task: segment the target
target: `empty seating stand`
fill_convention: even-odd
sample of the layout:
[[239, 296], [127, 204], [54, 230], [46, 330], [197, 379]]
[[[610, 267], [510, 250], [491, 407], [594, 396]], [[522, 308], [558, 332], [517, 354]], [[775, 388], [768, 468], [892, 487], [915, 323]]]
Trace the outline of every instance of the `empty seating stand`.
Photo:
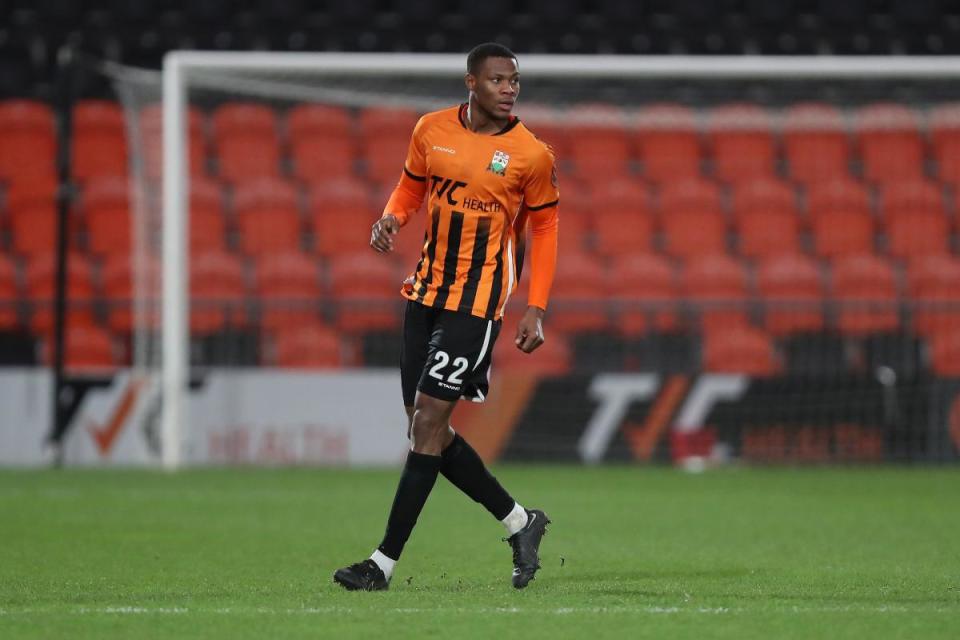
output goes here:
[[[525, 105], [517, 111], [551, 145], [561, 167], [560, 258], [546, 326], [555, 342], [546, 372], [567, 371], [590, 354], [590, 366], [669, 366], [679, 370], [741, 371], [757, 375], [813, 370], [796, 357], [805, 348], [826, 360], [839, 348], [843, 368], [884, 361], [890, 344], [921, 345], [924, 358], [911, 356], [910, 372], [924, 366], [945, 372], [954, 347], [947, 334], [960, 328], [958, 254], [960, 119], [954, 102], [924, 108], [886, 101], [852, 107], [805, 102], [775, 106], [735, 102], [696, 107], [658, 101], [633, 108], [593, 101], [567, 106]], [[238, 332], [254, 336], [259, 362], [281, 366], [334, 366], [393, 359], [369, 353], [374, 337], [397, 334], [401, 316], [400, 284], [421, 257], [426, 216], [419, 211], [397, 237], [395, 254], [383, 257], [369, 250], [370, 229], [399, 178], [417, 111], [304, 104], [281, 108], [252, 101], [192, 106], [188, 120], [190, 167], [191, 332], [211, 338]], [[107, 333], [111, 356], [97, 361], [123, 364], [133, 326], [132, 204], [154, 197], [150, 182], [141, 194], [128, 174], [125, 117], [115, 102], [86, 99], [75, 106], [74, 196], [69, 215], [69, 325]], [[0, 100], [0, 332], [30, 331], [41, 343], [51, 335], [58, 186], [55, 174], [56, 122], [49, 106], [34, 100]], [[147, 178], [160, 178], [160, 110], [153, 103], [139, 113]], [[685, 345], [682, 368], [653, 353], [656, 342]], [[507, 312], [510, 318], [525, 305], [529, 266]], [[143, 265], [151, 282], [159, 282], [156, 255]], [[623, 348], [617, 359], [601, 359], [590, 350]], [[150, 305], [149, 327], [159, 327], [156, 305]], [[535, 358], [517, 358], [517, 366], [535, 366]], [[302, 346], [315, 337], [318, 348]]]

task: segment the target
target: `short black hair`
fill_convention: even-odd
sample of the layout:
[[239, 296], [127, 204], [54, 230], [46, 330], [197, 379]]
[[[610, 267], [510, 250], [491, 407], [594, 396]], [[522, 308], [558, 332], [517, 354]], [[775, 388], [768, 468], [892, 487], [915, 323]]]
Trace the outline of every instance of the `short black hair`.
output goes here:
[[467, 57], [467, 72], [475, 75], [484, 61], [488, 58], [493, 57], [499, 57], [517, 60], [517, 56], [508, 48], [500, 44], [491, 42], [478, 45], [471, 50]]

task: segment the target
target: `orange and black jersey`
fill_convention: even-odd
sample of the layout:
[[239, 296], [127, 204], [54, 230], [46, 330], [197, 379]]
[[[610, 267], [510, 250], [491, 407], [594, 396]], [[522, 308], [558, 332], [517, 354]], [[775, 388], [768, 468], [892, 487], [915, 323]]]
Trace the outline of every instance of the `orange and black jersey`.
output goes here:
[[383, 213], [395, 215], [403, 226], [427, 194], [427, 220], [425, 240], [412, 289], [402, 292], [406, 297], [429, 306], [468, 313], [484, 318], [499, 319], [517, 280], [518, 253], [522, 261], [523, 227], [528, 216], [533, 226], [532, 277], [529, 303], [546, 309], [556, 256], [557, 210], [559, 195], [552, 151], [514, 117], [498, 134], [479, 134], [466, 127], [464, 116], [466, 104], [424, 115], [414, 129], [402, 176]]

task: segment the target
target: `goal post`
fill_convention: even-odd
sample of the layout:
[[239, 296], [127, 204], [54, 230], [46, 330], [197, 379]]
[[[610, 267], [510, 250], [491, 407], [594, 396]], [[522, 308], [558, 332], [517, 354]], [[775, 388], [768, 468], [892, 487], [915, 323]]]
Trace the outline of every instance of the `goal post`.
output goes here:
[[[191, 175], [188, 150], [188, 121], [189, 91], [198, 85], [223, 89], [237, 86], [238, 95], [244, 95], [247, 80], [265, 92], [286, 87], [291, 97], [321, 95], [324, 76], [363, 78], [367, 82], [401, 76], [448, 82], [455, 92], [464, 71], [464, 55], [452, 54], [224, 52], [174, 51], [165, 55], [162, 72], [163, 165], [162, 178], [162, 356], [161, 360], [162, 400], [161, 405], [162, 465], [169, 470], [182, 466], [182, 441], [190, 426], [187, 397], [190, 375], [189, 338], [189, 252], [188, 197]], [[681, 81], [714, 83], [720, 81], [768, 81], [772, 84], [809, 81], [867, 82], [895, 80], [950, 81], [960, 77], [960, 58], [948, 57], [819, 57], [797, 58], [744, 56], [732, 57], [569, 55], [519, 54], [524, 81], [533, 84], [545, 80], [571, 86], [586, 81], [601, 89], [606, 81], [619, 84]], [[591, 93], [574, 90], [577, 100], [591, 101]], [[550, 96], [524, 95], [523, 100], [548, 101]], [[424, 94], [412, 100], [428, 98]]]

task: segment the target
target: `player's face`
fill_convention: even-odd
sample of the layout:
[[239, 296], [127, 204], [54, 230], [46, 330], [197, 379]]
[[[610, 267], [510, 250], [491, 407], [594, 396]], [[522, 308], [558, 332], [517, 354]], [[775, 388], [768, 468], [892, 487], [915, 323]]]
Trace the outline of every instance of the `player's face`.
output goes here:
[[517, 61], [513, 58], [491, 57], [483, 61], [476, 75], [468, 74], [468, 87], [474, 94], [479, 107], [496, 120], [505, 119], [509, 117], [519, 94], [520, 86], [520, 78]]

